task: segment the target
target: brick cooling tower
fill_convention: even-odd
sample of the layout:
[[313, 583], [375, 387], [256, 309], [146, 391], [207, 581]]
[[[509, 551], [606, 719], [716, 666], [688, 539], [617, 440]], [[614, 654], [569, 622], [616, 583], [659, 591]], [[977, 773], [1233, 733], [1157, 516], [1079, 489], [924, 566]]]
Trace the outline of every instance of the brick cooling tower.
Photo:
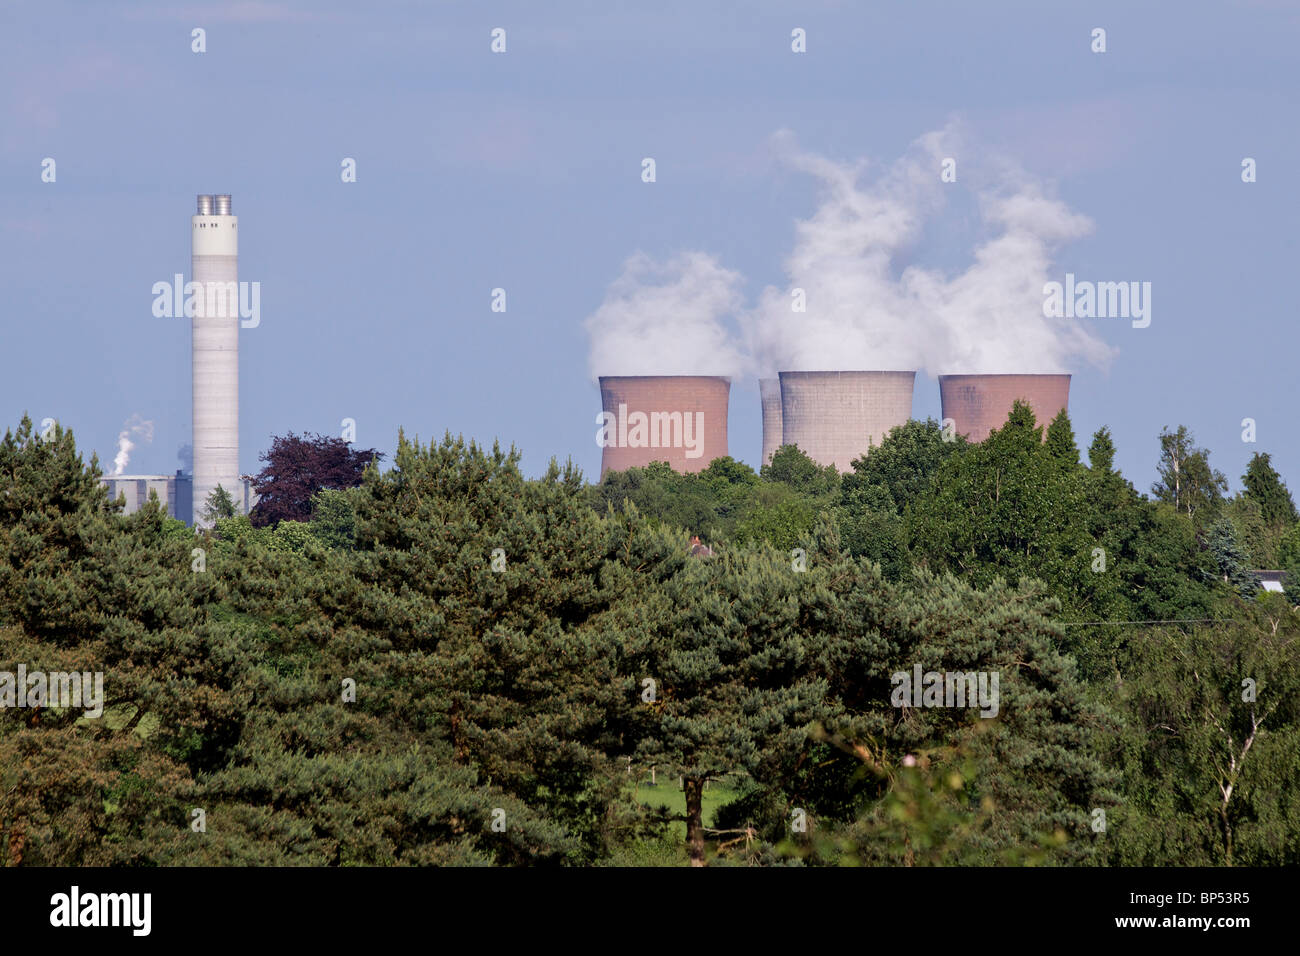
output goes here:
[[716, 458], [728, 455], [727, 429], [730, 379], [716, 376], [601, 376], [599, 380], [603, 411], [598, 422], [602, 426], [597, 437], [603, 448], [601, 475], [635, 466], [642, 467], [654, 461], [667, 461], [673, 469], [683, 473], [700, 472]]
[[956, 422], [956, 432], [973, 442], [983, 442], [992, 431], [1004, 425], [1015, 401], [1022, 398], [1032, 406], [1038, 424], [1046, 427], [1060, 411], [1068, 408], [1070, 374], [969, 374], [939, 376], [943, 418]]
[[795, 371], [780, 373], [782, 424], [782, 444], [795, 444], [807, 455], [822, 465], [832, 464], [842, 473], [851, 471], [851, 461], [866, 454], [871, 446], [879, 446], [890, 429], [904, 424], [910, 419], [915, 371]]
[[762, 416], [762, 465], [770, 464], [774, 452], [783, 444], [783, 435], [780, 379], [759, 379]]

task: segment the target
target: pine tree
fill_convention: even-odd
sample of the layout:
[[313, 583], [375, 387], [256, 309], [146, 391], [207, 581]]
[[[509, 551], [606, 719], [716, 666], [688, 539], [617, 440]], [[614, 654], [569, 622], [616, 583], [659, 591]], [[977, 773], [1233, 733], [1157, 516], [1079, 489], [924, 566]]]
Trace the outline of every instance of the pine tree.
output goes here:
[[1137, 503], [1137, 493], [1114, 466], [1115, 447], [1109, 429], [1103, 426], [1094, 435], [1089, 448], [1089, 465], [1084, 485], [1087, 493], [1090, 531], [1099, 539], [1115, 527], [1117, 512], [1131, 508]]
[[[731, 827], [750, 819], [767, 839], [781, 843], [785, 852], [814, 862], [889, 865], [933, 863], [990, 865], [1029, 862], [1085, 862], [1094, 851], [1087, 827], [1093, 807], [1114, 806], [1116, 780], [1099, 759], [1095, 748], [1114, 722], [1092, 703], [1070, 657], [1060, 649], [1062, 633], [1051, 621], [1057, 610], [1039, 584], [1026, 581], [1013, 589], [1000, 580], [983, 592], [953, 578], [918, 573], [909, 581], [889, 585], [874, 568], [836, 557], [832, 547], [813, 546], [800, 594], [799, 620], [820, 622], [827, 633], [813, 672], [826, 680], [825, 718], [794, 760], [762, 759], [753, 775], [761, 787], [744, 806], [746, 816], [718, 813]], [[897, 674], [912, 675], [917, 664], [925, 671], [998, 674], [998, 714], [976, 706], [896, 706]], [[791, 808], [806, 810], [808, 835], [791, 834]], [[915, 775], [940, 784], [929, 796]]]
[[620, 738], [635, 701], [617, 672], [617, 643], [607, 620], [614, 607], [635, 599], [646, 588], [640, 578], [665, 561], [677, 568], [686, 561], [685, 538], [644, 558], [644, 570], [631, 571], [614, 553], [628, 543], [583, 501], [581, 474], [552, 462], [540, 480], [528, 481], [520, 474], [518, 452], [488, 451], [448, 435], [441, 444], [425, 446], [400, 436], [392, 470], [368, 473], [356, 501], [356, 545], [349, 574], [323, 595], [338, 623], [363, 635], [362, 646], [380, 641], [388, 658], [376, 676], [390, 705], [419, 716], [420, 726], [447, 739], [454, 759], [554, 823], [564, 838], [538, 849], [538, 854], [560, 852], [586, 863], [602, 854], [620, 797]]
[[1066, 410], [1062, 409], [1049, 425], [1045, 440], [1049, 457], [1056, 461], [1072, 466], [1079, 464], [1079, 454], [1070, 420]]
[[1089, 468], [1097, 474], [1115, 474], [1114, 463], [1115, 448], [1109, 428], [1103, 425], [1094, 435], [1092, 442], [1089, 447]]
[[705, 782], [731, 773], [758, 771], [760, 763], [794, 758], [805, 745], [813, 722], [827, 716], [824, 682], [813, 671], [832, 635], [810, 625], [801, 613], [801, 597], [810, 585], [787, 555], [764, 548], [728, 551], [711, 562], [690, 562], [658, 588], [640, 593], [640, 610], [623, 631], [622, 644], [632, 691], [639, 694], [635, 731], [638, 757], [682, 778], [686, 807], [687, 847], [691, 866], [706, 865], [702, 801]]
[[1206, 545], [1216, 565], [1218, 578], [1225, 582], [1243, 597], [1252, 597], [1260, 588], [1258, 576], [1251, 572], [1249, 554], [1238, 542], [1235, 528], [1227, 517], [1222, 517], [1211, 526], [1206, 537]]
[[237, 514], [237, 509], [233, 497], [219, 483], [209, 494], [205, 502], [204, 510], [201, 515], [203, 522], [210, 527], [219, 520], [234, 518]]
[[1300, 555], [1289, 560], [1284, 568], [1285, 576], [1283, 580], [1284, 590], [1284, 596], [1293, 607], [1300, 607]]
[[56, 427], [50, 439], [39, 437], [27, 418], [0, 442], [0, 671], [12, 672], [19, 661], [32, 671], [102, 673], [103, 716], [82, 718], [85, 709], [21, 708], [0, 710], [0, 856], [35, 865], [126, 864], [154, 861], [159, 848], [185, 833], [184, 802], [199, 768], [218, 762], [239, 718], [239, 706], [231, 695], [231, 671], [239, 669], [229, 629], [210, 620], [209, 609], [221, 591], [212, 574], [194, 572], [193, 539], [178, 536], [155, 497], [129, 518], [121, 516], [99, 482], [98, 462], [82, 463], [71, 434]]
[[1256, 453], [1252, 458], [1242, 479], [1245, 487], [1245, 493], [1259, 503], [1264, 521], [1271, 526], [1289, 527], [1300, 520], [1295, 504], [1285, 484], [1276, 470], [1271, 466], [1269, 453]]

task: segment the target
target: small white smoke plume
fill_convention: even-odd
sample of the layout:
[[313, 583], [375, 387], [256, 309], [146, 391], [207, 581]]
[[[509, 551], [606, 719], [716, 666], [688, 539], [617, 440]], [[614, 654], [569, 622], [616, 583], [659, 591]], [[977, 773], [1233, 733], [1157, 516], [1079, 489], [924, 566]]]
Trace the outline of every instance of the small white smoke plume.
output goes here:
[[144, 420], [139, 414], [133, 414], [124, 425], [123, 429], [119, 434], [117, 444], [117, 452], [114, 458], [114, 466], [113, 475], [122, 475], [129, 461], [130, 453], [136, 446], [134, 439], [147, 443], [151, 442], [153, 438], [154, 423], [150, 420]]
[[661, 263], [639, 252], [625, 262], [622, 274], [612, 283], [601, 306], [584, 323], [591, 340], [590, 363], [592, 375], [713, 375], [738, 376], [747, 372], [747, 360], [723, 319], [743, 308], [743, 298], [738, 290], [742, 278], [739, 273], [723, 268], [713, 256], [699, 252], [686, 252]]

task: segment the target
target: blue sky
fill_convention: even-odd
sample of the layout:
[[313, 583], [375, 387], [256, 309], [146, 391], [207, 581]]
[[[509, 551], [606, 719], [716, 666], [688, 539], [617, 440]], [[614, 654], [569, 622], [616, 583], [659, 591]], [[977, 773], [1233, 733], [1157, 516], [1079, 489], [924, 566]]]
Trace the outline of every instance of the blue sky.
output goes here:
[[[1292, 278], [1300, 204], [1297, 91], [1300, 4], [1289, 2], [1142, 4], [851, 2], [463, 3], [42, 3], [7, 3], [0, 15], [0, 272], [7, 305], [0, 323], [0, 411], [7, 427], [23, 414], [58, 418], [106, 460], [132, 414], [155, 422], [154, 440], [133, 452], [128, 472], [172, 472], [190, 435], [189, 324], [151, 315], [151, 284], [189, 270], [189, 220], [197, 192], [231, 192], [240, 223], [240, 279], [262, 282], [261, 326], [241, 332], [241, 469], [254, 472], [271, 436], [297, 430], [338, 434], [342, 418], [356, 419], [358, 444], [391, 453], [399, 426], [425, 439], [450, 432], [519, 447], [531, 475], [555, 455], [598, 474], [598, 392], [589, 370], [585, 324], [634, 252], [661, 259], [699, 249], [740, 275], [747, 302], [783, 282], [797, 222], [817, 209], [817, 185], [773, 156], [773, 134], [789, 129], [804, 150], [845, 163], [891, 164], [924, 134], [956, 123], [966, 134], [959, 168], [978, 171], [984, 158], [1010, 158], [1094, 227], [1056, 252], [1054, 275], [1153, 283], [1151, 327], [1100, 319], [1093, 329], [1117, 353], [1107, 368], [1076, 367], [1070, 409], [1081, 446], [1104, 423], [1115, 433], [1120, 467], [1145, 492], [1154, 478], [1160, 427], [1187, 424], [1236, 488], [1252, 451], [1267, 451], [1292, 486], [1300, 486], [1294, 366], [1297, 337]], [[907, 255], [930, 269], [966, 268], [982, 227], [961, 189]], [[731, 454], [756, 465], [760, 443], [757, 383], [732, 382]], [[913, 417], [939, 416], [938, 382], [918, 374]], [[489, 52], [492, 28], [507, 29], [507, 53]], [[358, 183], [340, 182], [342, 158], [357, 159]], [[807, 54], [790, 53], [792, 28], [807, 30]], [[1092, 28], [1106, 28], [1108, 52], [1090, 52]], [[1241, 182], [1242, 157], [1258, 161], [1258, 182]], [[206, 29], [207, 53], [191, 53], [191, 28]], [[508, 312], [490, 311], [490, 291], [506, 288]], [[644, 156], [657, 159], [657, 183], [640, 181]], [[41, 183], [42, 158], [57, 160], [57, 182]], [[1257, 421], [1257, 443], [1240, 440], [1246, 417]]]

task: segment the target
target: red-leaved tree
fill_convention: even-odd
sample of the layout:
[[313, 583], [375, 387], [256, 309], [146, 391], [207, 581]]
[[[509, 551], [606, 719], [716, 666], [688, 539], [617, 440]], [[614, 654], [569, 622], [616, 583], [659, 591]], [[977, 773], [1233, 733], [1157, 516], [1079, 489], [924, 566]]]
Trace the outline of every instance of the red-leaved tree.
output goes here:
[[298, 436], [291, 432], [286, 436], [273, 436], [270, 450], [258, 456], [266, 465], [252, 480], [252, 487], [261, 498], [250, 514], [253, 525], [263, 527], [285, 520], [308, 521], [312, 515], [312, 496], [321, 489], [343, 489], [358, 486], [368, 465], [384, 456], [374, 449], [354, 450], [341, 438], [316, 434]]

